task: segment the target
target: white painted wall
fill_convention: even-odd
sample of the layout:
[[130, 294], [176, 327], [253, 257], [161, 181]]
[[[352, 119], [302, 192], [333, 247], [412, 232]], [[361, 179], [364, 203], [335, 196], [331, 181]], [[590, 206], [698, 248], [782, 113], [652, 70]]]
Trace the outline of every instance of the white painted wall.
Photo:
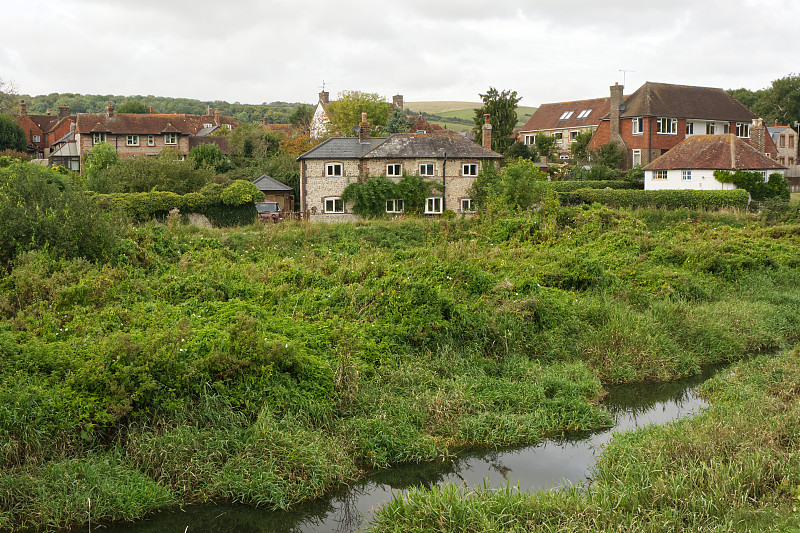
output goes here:
[[687, 180], [682, 179], [682, 170], [671, 170], [667, 171], [667, 179], [654, 179], [656, 171], [646, 171], [644, 186], [645, 190], [685, 190], [689, 189], [700, 190], [732, 190], [736, 188], [733, 184], [723, 183], [716, 180], [713, 176], [714, 170], [704, 169], [691, 169], [691, 179]]

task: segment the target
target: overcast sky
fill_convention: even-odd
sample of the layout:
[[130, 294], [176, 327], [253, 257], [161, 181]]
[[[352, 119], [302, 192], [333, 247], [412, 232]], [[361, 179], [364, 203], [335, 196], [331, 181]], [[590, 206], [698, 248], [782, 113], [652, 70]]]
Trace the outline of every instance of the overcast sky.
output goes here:
[[406, 0], [402, 1], [216, 0], [24, 0], [4, 6], [0, 46], [0, 79], [12, 80], [20, 93], [33, 95], [70, 92], [86, 94], [151, 95], [258, 104], [275, 101], [315, 103], [323, 81], [332, 97], [345, 89], [377, 93], [391, 100], [392, 94], [403, 94], [406, 101], [447, 100], [478, 101], [488, 87], [516, 90], [526, 105], [608, 96], [608, 86], [624, 80], [628, 94], [647, 81], [755, 90], [767, 87], [772, 80], [800, 71], [800, 0], [531, 0], [526, 2], [501, 0]]

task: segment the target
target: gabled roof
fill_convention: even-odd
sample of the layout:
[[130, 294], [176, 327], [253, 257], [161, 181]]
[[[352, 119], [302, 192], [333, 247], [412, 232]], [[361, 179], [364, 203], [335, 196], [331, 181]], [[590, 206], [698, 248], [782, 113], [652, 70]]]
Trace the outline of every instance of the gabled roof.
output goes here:
[[408, 133], [404, 134], [395, 134], [369, 152], [364, 155], [365, 159], [381, 158], [501, 158], [500, 154], [483, 147], [454, 132], [444, 131], [425, 134]]
[[480, 158], [501, 158], [500, 154], [482, 147], [463, 136], [451, 131], [442, 131], [425, 134], [408, 133], [402, 134], [394, 134], [389, 137], [371, 137], [364, 141], [354, 137], [332, 137], [298, 157], [298, 159], [344, 159], [405, 158]]
[[257, 188], [262, 191], [293, 191], [294, 189], [288, 185], [284, 184], [265, 174], [253, 181]]
[[778, 170], [786, 168], [758, 151], [745, 141], [732, 134], [723, 135], [702, 135], [690, 136], [648, 165], [643, 170], [709, 169], [716, 170]]
[[531, 117], [519, 131], [528, 132], [566, 128], [593, 126], [598, 125], [603, 117], [609, 113], [610, 97], [545, 104], [540, 105]]
[[387, 139], [386, 137], [371, 137], [362, 142], [358, 137], [331, 137], [305, 153], [299, 156], [297, 160], [306, 159], [356, 159], [360, 158], [370, 150]]
[[700, 119], [736, 122], [749, 122], [758, 117], [725, 91], [718, 88], [700, 87], [647, 82], [625, 99], [625, 110], [620, 114], [622, 118], [649, 116], [691, 119]]
[[[202, 130], [206, 124], [214, 124], [214, 116], [175, 114], [149, 114], [117, 113], [110, 116], [105, 113], [78, 113], [76, 131], [82, 134], [94, 132], [105, 132], [113, 134], [160, 134], [166, 132], [173, 132], [191, 136]], [[236, 121], [229, 117], [220, 117], [220, 123], [235, 125]]]

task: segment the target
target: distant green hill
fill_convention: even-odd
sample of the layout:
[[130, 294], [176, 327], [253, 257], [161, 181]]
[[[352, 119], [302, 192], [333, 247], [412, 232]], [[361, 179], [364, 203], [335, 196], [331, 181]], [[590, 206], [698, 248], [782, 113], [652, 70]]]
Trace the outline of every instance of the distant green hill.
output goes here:
[[[445, 101], [428, 101], [426, 102], [405, 102], [405, 108], [415, 113], [422, 112], [430, 122], [446, 127], [455, 131], [463, 131], [472, 130], [474, 110], [480, 106], [481, 102]], [[517, 108], [518, 121], [516, 127], [522, 127], [537, 109], [536, 107], [522, 106]]]

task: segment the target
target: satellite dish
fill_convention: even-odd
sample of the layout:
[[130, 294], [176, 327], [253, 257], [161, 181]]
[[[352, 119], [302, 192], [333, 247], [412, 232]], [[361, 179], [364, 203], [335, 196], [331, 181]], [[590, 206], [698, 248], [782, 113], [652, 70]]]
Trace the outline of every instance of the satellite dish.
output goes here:
[[359, 133], [361, 130], [361, 126], [359, 125], [355, 125], [353, 128], [353, 132], [355, 133]]
[[625, 111], [626, 107], [624, 103], [622, 103], [619, 105], [619, 109], [622, 113], [622, 111]]

